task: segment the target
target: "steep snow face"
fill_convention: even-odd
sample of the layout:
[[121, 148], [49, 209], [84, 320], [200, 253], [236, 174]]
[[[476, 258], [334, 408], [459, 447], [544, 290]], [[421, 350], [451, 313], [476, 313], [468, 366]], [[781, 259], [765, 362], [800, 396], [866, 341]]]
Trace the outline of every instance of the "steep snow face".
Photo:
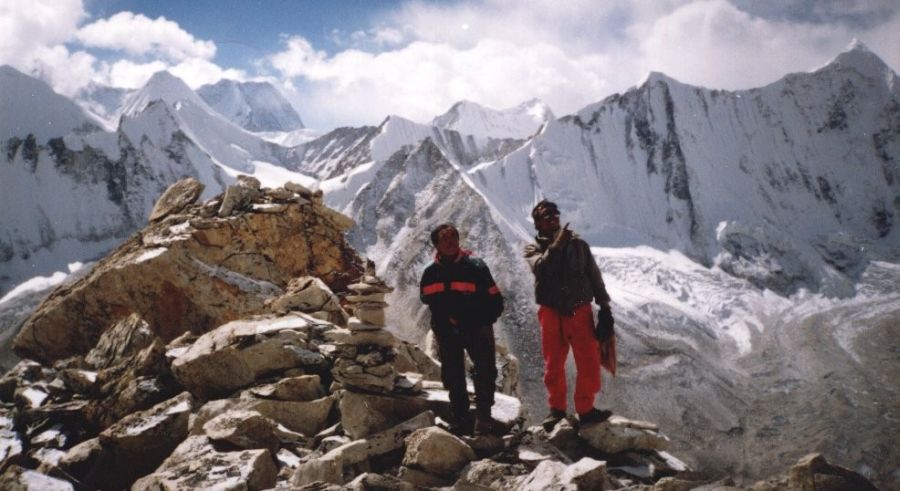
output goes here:
[[[240, 173], [255, 175], [266, 186], [275, 187], [290, 179], [311, 186], [314, 179], [284, 168], [282, 161], [288, 155], [288, 149], [262, 140], [216, 115], [182, 82], [167, 74], [157, 74], [143, 90], [133, 94], [116, 131], [76, 131], [42, 142], [33, 136], [0, 140], [0, 182], [4, 183], [0, 206], [0, 293], [22, 280], [64, 269], [69, 262], [94, 259], [143, 226], [156, 199], [171, 183], [188, 176], [195, 177], [205, 185], [203, 199], [219, 193]], [[31, 108], [61, 98], [48, 89], [48, 95], [39, 100], [25, 97], [17, 114], [34, 114]], [[63, 98], [70, 108], [81, 109]]]
[[187, 176], [195, 177], [208, 186], [203, 194], [207, 197], [221, 192], [232, 179], [182, 132], [178, 128], [178, 122], [163, 102], [154, 102], [133, 118], [124, 118], [122, 126], [116, 133], [98, 132], [87, 135], [72, 134], [38, 145], [32, 140], [4, 142], [0, 155], [0, 182], [14, 184], [3, 188], [0, 205], [0, 292], [23, 279], [61, 269], [73, 261], [92, 259], [108, 250], [146, 223], [146, 218], [159, 195], [173, 182]]
[[896, 155], [900, 155], [900, 102], [893, 73], [871, 53], [854, 48], [817, 72], [792, 75], [764, 88], [731, 93], [690, 87], [660, 74], [652, 74], [642, 86], [582, 109], [578, 114], [547, 124], [531, 142], [502, 159], [470, 169], [471, 181], [507, 221], [507, 236], [520, 239], [531, 234], [530, 209], [536, 201], [544, 197], [559, 202], [566, 220], [592, 244], [608, 246], [646, 245], [679, 250], [705, 265], [717, 264], [760, 285], [788, 294], [799, 287], [828, 288], [835, 294], [853, 293], [843, 275], [855, 275], [867, 258], [895, 258], [900, 234], [894, 224], [900, 209], [900, 182]]
[[177, 103], [188, 103], [214, 113], [198, 95], [180, 79], [166, 71], [161, 71], [154, 74], [141, 89], [128, 96], [121, 109], [121, 115], [128, 116], [133, 116], [141, 112], [151, 103], [158, 100], [165, 102], [174, 107]]
[[292, 106], [274, 86], [265, 82], [239, 82], [231, 80], [221, 80], [216, 83], [200, 87], [197, 92], [206, 103], [226, 119], [249, 131], [255, 132], [292, 131], [305, 128], [300, 117]]
[[478, 135], [483, 137], [520, 139], [527, 138], [535, 134], [542, 125], [555, 118], [549, 107], [538, 99], [533, 99], [515, 107], [503, 110], [494, 110], [469, 101], [462, 101], [457, 103], [446, 113], [435, 118], [431, 124], [437, 127], [456, 131], [461, 134]]
[[142, 89], [129, 97], [123, 107], [122, 114], [125, 118], [136, 117], [153, 102], [160, 101], [168, 106], [180, 130], [220, 165], [236, 172], [251, 174], [255, 172], [257, 161], [283, 167], [287, 165], [287, 149], [267, 141], [237, 126], [214, 111], [193, 91], [182, 81], [167, 72], [157, 72]]
[[[359, 175], [362, 167], [378, 167], [395, 153], [403, 148], [417, 145], [426, 139], [431, 139], [454, 165], [468, 167], [493, 160], [524, 144], [524, 140], [491, 138], [475, 135], [463, 135], [456, 131], [416, 123], [398, 116], [390, 116], [377, 127], [339, 128], [319, 138], [292, 149], [292, 159], [297, 162], [296, 169], [304, 173], [316, 176], [325, 180], [336, 178], [343, 175]], [[355, 185], [345, 183], [343, 177], [341, 183], [329, 186], [330, 189], [353, 189]], [[347, 205], [346, 200], [339, 199], [332, 204], [340, 208]]]
[[126, 100], [137, 91], [136, 90], [113, 87], [91, 83], [79, 92], [75, 98], [75, 102], [91, 114], [103, 121], [109, 130], [114, 130], [118, 124], [117, 119]]
[[7, 65], [2, 65], [0, 69], [0, 141], [6, 141], [14, 137], [25, 139], [30, 133], [41, 145], [50, 139], [62, 136], [76, 130], [83, 132], [100, 130], [100, 122], [89, 116], [77, 105], [68, 99], [56, 93], [44, 82], [24, 74]]

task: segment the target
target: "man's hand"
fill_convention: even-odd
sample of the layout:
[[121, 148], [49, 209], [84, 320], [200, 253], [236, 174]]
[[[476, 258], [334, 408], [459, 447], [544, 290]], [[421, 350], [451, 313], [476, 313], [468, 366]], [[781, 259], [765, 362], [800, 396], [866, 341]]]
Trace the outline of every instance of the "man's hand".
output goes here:
[[550, 247], [554, 249], [560, 249], [564, 247], [573, 236], [573, 232], [569, 228], [569, 223], [566, 223], [559, 231], [556, 237]]
[[602, 343], [609, 339], [614, 333], [614, 320], [610, 308], [608, 307], [602, 307], [598, 312], [598, 318], [595, 330], [595, 337]]

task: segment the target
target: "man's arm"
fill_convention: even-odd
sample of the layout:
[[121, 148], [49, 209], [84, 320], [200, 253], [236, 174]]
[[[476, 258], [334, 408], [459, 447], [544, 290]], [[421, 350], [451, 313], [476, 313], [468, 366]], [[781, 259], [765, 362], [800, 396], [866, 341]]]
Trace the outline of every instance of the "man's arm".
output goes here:
[[585, 241], [580, 241], [583, 245], [582, 249], [586, 268], [586, 273], [590, 281], [595, 301], [600, 306], [609, 309], [610, 299], [603, 280], [601, 272], [590, 250], [589, 246]]
[[489, 324], [493, 324], [499, 318], [503, 311], [504, 307], [504, 302], [503, 297], [491, 274], [489, 269], [485, 263], [481, 271], [482, 277], [480, 281], [485, 297], [484, 307], [485, 309], [485, 319]]
[[524, 250], [524, 256], [529, 264], [531, 270], [536, 277], [544, 277], [550, 275], [559, 270], [562, 257], [562, 253], [557, 249], [547, 247], [543, 252], [537, 244], [527, 244]]

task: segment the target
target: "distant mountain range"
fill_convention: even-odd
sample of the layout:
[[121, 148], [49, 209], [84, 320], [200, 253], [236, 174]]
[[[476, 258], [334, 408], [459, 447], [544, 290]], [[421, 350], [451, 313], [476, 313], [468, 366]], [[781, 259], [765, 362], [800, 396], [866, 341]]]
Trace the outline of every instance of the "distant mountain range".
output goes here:
[[[255, 175], [270, 187], [289, 179], [324, 190], [326, 203], [357, 220], [348, 237], [360, 253], [376, 260], [381, 275], [396, 287], [388, 311], [390, 323], [402, 337], [421, 338], [427, 330], [427, 312], [418, 300], [418, 276], [433, 256], [427, 232], [443, 221], [459, 225], [465, 244], [487, 260], [508, 302], [497, 333], [521, 360], [526, 405], [536, 411], [545, 409], [531, 276], [519, 254], [533, 233], [529, 210], [542, 197], [559, 202], [565, 220], [594, 248], [609, 283], [620, 332], [623, 367], [616, 383], [604, 389], [604, 404], [675, 427], [676, 445], [693, 446], [696, 457], [742, 463], [747, 474], [759, 474], [766, 461], [746, 453], [803, 440], [809, 451], [819, 425], [842, 427], [843, 401], [816, 398], [835, 384], [875, 387], [885, 365], [876, 348], [900, 314], [900, 112], [898, 75], [859, 42], [816, 71], [789, 75], [765, 87], [733, 92], [692, 87], [655, 72], [634, 88], [558, 118], [539, 100], [501, 111], [462, 101], [426, 125], [390, 115], [377, 126], [339, 129], [286, 146], [253, 131], [303, 131], [301, 119], [266, 88], [223, 82], [195, 92], [169, 73], [158, 73], [138, 92], [93, 89], [91, 115], [38, 80], [6, 67], [0, 68], [0, 292], [32, 276], [65, 269], [67, 263], [99, 256], [140, 227], [161, 190], [182, 176], [195, 176], [207, 185], [207, 196], [221, 191], [240, 173]], [[832, 451], [884, 443], [883, 428], [873, 425], [818, 445]], [[866, 417], [883, 418], [897, 395], [875, 389], [851, 398]], [[856, 463], [884, 476], [892, 453], [854, 456]], [[764, 420], [766, 406], [796, 427]], [[107, 115], [119, 115], [111, 132]], [[780, 460], [796, 458], [785, 450]]]

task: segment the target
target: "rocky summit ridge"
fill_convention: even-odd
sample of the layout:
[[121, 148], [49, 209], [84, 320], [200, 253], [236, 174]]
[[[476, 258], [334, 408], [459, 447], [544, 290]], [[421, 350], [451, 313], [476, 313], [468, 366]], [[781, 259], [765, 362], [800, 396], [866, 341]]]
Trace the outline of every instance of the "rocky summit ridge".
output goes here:
[[[456, 436], [447, 431], [448, 399], [439, 382], [440, 364], [418, 346], [396, 338], [384, 319], [391, 287], [376, 276], [374, 264], [364, 264], [343, 238], [353, 221], [322, 205], [322, 196], [294, 183], [276, 189], [262, 188], [257, 180], [243, 176], [223, 194], [198, 204], [203, 185], [189, 178], [170, 186], [154, 207], [149, 225], [111, 253], [76, 283], [58, 288], [27, 321], [15, 341], [16, 352], [25, 358], [0, 379], [0, 489], [425, 489], [429, 488], [490, 489], [734, 489], [730, 480], [710, 481], [718, 470], [694, 471], [666, 451], [668, 439], [655, 424], [614, 416], [604, 422], [580, 426], [566, 418], [551, 428], [524, 427], [525, 413], [517, 397], [517, 361], [501, 349], [498, 354], [501, 389], [492, 414], [503, 426], [503, 435]], [[873, 489], [870, 483], [854, 472], [827, 463], [820, 455], [809, 455], [782, 478], [754, 484], [752, 489]]]

